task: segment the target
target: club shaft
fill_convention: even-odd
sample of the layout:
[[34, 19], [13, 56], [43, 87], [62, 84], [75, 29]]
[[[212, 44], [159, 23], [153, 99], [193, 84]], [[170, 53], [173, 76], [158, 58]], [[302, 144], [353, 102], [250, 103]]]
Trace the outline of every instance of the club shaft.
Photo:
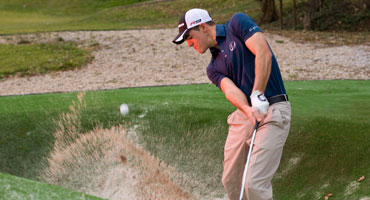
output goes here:
[[240, 196], [239, 200], [242, 200], [243, 198], [245, 186], [247, 173], [248, 171], [249, 164], [252, 151], [253, 147], [256, 134], [256, 132], [258, 128], [258, 122], [256, 122], [256, 123], [252, 137], [249, 150], [248, 155], [247, 161], [244, 169], [243, 178], [241, 189]]

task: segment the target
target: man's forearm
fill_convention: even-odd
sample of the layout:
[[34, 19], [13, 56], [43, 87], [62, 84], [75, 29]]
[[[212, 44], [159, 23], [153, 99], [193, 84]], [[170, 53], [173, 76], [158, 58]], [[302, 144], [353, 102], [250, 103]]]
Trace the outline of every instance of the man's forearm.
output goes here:
[[226, 93], [225, 94], [226, 99], [233, 105], [244, 112], [246, 112], [248, 108], [249, 107], [251, 106], [249, 104], [246, 97], [243, 92], [234, 90]]
[[241, 110], [246, 109], [243, 107], [248, 107], [250, 106], [244, 93], [228, 78], [225, 78], [221, 80], [221, 89], [224, 93], [227, 100], [233, 105], [237, 108]]
[[225, 98], [234, 106], [245, 113], [247, 113], [250, 106], [244, 93], [237, 87], [235, 85], [229, 78], [223, 78], [221, 82], [221, 89], [224, 93], [225, 94]]

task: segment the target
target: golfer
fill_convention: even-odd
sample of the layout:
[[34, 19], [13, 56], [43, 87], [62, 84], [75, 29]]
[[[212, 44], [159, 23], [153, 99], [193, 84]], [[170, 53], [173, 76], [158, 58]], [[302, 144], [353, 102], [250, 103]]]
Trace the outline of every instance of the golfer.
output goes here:
[[203, 55], [209, 48], [212, 58], [207, 68], [207, 75], [214, 84], [221, 89], [225, 96], [237, 109], [228, 118], [229, 130], [224, 149], [224, 169], [222, 177], [222, 182], [230, 200], [235, 200], [239, 199], [243, 173], [249, 150], [255, 123], [259, 122], [246, 179], [244, 199], [253, 200], [268, 200], [273, 199], [273, 193], [271, 181], [279, 165], [284, 145], [289, 133], [291, 116], [291, 110], [277, 61], [261, 30], [250, 17], [243, 13], [237, 13], [224, 25], [216, 25], [206, 10], [200, 9], [191, 9], [182, 16], [178, 25], [179, 33], [173, 41], [176, 45], [185, 42]]

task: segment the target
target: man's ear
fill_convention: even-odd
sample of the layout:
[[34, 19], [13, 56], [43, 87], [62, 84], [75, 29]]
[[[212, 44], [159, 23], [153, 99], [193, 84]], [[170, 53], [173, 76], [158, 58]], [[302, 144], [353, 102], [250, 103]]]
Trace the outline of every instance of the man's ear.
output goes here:
[[206, 32], [207, 30], [206, 23], [201, 23], [199, 26], [199, 30], [202, 32]]

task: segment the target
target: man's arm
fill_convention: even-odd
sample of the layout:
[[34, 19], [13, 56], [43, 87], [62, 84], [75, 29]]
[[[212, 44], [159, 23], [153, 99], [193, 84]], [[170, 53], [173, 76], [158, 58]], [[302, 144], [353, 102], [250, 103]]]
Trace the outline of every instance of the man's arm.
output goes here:
[[234, 84], [232, 80], [226, 77], [221, 80], [220, 87], [223, 92], [224, 93], [227, 100], [233, 105], [237, 108], [245, 113], [252, 122], [253, 124], [257, 119], [257, 121], [261, 121], [263, 119], [264, 115], [260, 112], [259, 113], [258, 109], [250, 106], [244, 93]]
[[252, 92], [253, 94], [253, 91], [258, 90], [263, 94], [266, 88], [269, 78], [271, 70], [272, 58], [272, 54], [269, 48], [263, 33], [259, 32], [255, 33], [255, 34], [245, 41], [245, 44], [250, 51], [256, 56], [255, 61], [255, 80]]

